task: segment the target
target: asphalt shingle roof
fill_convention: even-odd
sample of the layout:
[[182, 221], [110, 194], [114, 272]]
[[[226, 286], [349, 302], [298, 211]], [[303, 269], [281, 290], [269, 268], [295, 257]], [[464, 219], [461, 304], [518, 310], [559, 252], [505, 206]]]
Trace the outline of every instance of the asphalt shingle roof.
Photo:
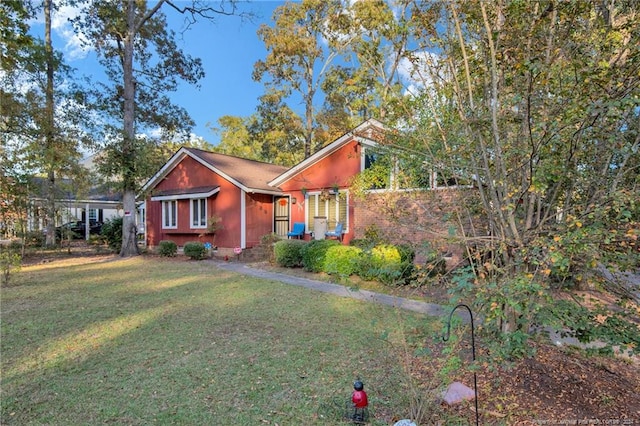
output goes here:
[[278, 189], [267, 184], [269, 182], [288, 170], [288, 167], [252, 160], [211, 152], [189, 147], [185, 147], [186, 150], [206, 163], [230, 177], [246, 187], [258, 190], [273, 191]]

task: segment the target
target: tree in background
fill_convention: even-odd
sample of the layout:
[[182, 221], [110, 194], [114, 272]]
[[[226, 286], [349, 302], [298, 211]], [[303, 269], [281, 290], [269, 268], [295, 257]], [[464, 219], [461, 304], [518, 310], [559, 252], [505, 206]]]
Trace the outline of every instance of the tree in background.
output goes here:
[[28, 194], [27, 186], [28, 178], [26, 170], [20, 170], [13, 165], [19, 164], [20, 158], [26, 156], [25, 123], [29, 122], [30, 116], [26, 103], [26, 99], [18, 89], [20, 72], [23, 66], [23, 61], [28, 51], [33, 48], [35, 41], [28, 33], [28, 27], [27, 22], [31, 15], [22, 2], [0, 2], [0, 22], [3, 43], [0, 52], [0, 66], [3, 71], [0, 78], [0, 117], [0, 131], [2, 135], [2, 144], [0, 144], [0, 234], [4, 238], [14, 236], [16, 231], [24, 227], [20, 223], [20, 217], [26, 217], [27, 200]]
[[211, 127], [212, 131], [220, 136], [220, 142], [213, 150], [220, 153], [248, 159], [258, 160], [262, 160], [261, 147], [256, 141], [250, 138], [248, 127], [250, 119], [244, 119], [240, 117], [228, 116], [219, 117], [218, 122], [219, 127]]
[[250, 140], [258, 143], [261, 147], [260, 153], [263, 161], [292, 166], [305, 158], [302, 148], [304, 144], [304, 125], [299, 115], [294, 112], [283, 100], [282, 96], [278, 93], [271, 90], [260, 98], [260, 103], [248, 127]]
[[411, 35], [409, 31], [411, 18], [407, 1], [392, 3], [380, 0], [353, 2], [346, 6], [333, 28], [341, 40], [350, 40], [344, 47], [341, 57], [343, 64], [332, 69], [322, 85], [326, 96], [323, 115], [347, 114], [349, 125], [342, 128], [352, 128], [368, 118], [375, 118], [382, 121], [392, 120], [400, 114], [406, 115], [410, 113], [404, 109], [398, 110], [400, 105], [406, 108], [406, 104], [401, 102], [405, 88], [402, 84], [400, 70], [410, 53], [409, 46]]
[[194, 1], [187, 3], [180, 3], [164, 0], [151, 4], [141, 0], [125, 0], [118, 2], [83, 2], [84, 11], [74, 22], [76, 29], [84, 34], [96, 50], [109, 80], [109, 84], [101, 84], [97, 96], [99, 109], [112, 119], [106, 129], [107, 144], [101, 168], [104, 175], [118, 175], [122, 185], [124, 216], [121, 256], [138, 255], [135, 221], [135, 203], [136, 191], [149, 175], [144, 170], [146, 159], [140, 154], [149, 148], [150, 138], [138, 136], [143, 132], [149, 134], [157, 129], [161, 131], [161, 139], [171, 139], [176, 135], [184, 135], [194, 123], [185, 110], [171, 103], [166, 93], [177, 90], [179, 79], [195, 85], [204, 75], [201, 60], [190, 57], [176, 46], [174, 32], [167, 29], [166, 18], [161, 9], [165, 4], [181, 13], [185, 13], [194, 20], [198, 18], [212, 19], [216, 16], [233, 14], [236, 10], [235, 1], [225, 1], [214, 4], [206, 2]]
[[[293, 95], [301, 98], [304, 111], [302, 125], [303, 158], [307, 157], [325, 142], [317, 140], [315, 133], [318, 126], [315, 103], [323, 80], [338, 55], [349, 41], [342, 38], [334, 30], [335, 23], [340, 20], [343, 4], [338, 0], [304, 0], [300, 2], [287, 2], [275, 10], [273, 16], [274, 26], [262, 25], [257, 34], [264, 43], [268, 53], [266, 59], [257, 61], [254, 67], [253, 79], [258, 82], [265, 81], [266, 90], [262, 107], [272, 111], [276, 107], [276, 111], [287, 111], [282, 103]], [[263, 125], [273, 124], [267, 121]], [[296, 139], [297, 134], [291, 138]]]
[[[410, 18], [407, 2], [391, 3], [380, 0], [360, 2], [304, 0], [285, 4], [275, 10], [273, 26], [263, 25], [258, 32], [268, 51], [267, 57], [257, 62], [254, 68], [254, 80], [265, 82], [266, 91], [252, 127], [260, 130], [253, 133], [267, 145], [263, 151], [281, 152], [283, 145], [289, 150], [302, 150], [303, 159], [368, 118], [391, 119], [408, 112], [399, 109], [408, 105], [402, 101], [401, 67], [406, 61], [410, 36], [408, 23]], [[301, 119], [296, 117], [298, 99], [301, 99], [302, 108]], [[286, 116], [284, 123], [273, 117]], [[276, 136], [284, 130], [288, 141], [283, 140], [286, 136]]]
[[[47, 0], [38, 6], [22, 2], [3, 2], [0, 7], [3, 24], [3, 38], [6, 42], [2, 57], [2, 111], [3, 157], [7, 160], [3, 169], [3, 177], [18, 185], [7, 185], [2, 188], [20, 188], [19, 192], [25, 199], [21, 201], [14, 197], [9, 206], [22, 206], [15, 218], [21, 218], [17, 231], [24, 233], [26, 225], [26, 198], [40, 188], [26, 186], [31, 183], [29, 177], [39, 173], [47, 176], [46, 192], [37, 194], [46, 198], [47, 235], [46, 244], [55, 245], [56, 196], [59, 189], [55, 179], [60, 176], [77, 177], [86, 172], [78, 165], [80, 159], [79, 146], [93, 146], [90, 136], [91, 123], [86, 119], [87, 111], [83, 104], [83, 92], [71, 79], [71, 69], [64, 64], [61, 55], [54, 50], [51, 39], [51, 15], [55, 5], [51, 0]], [[27, 35], [29, 27], [26, 23], [40, 10], [45, 14], [45, 42]]]

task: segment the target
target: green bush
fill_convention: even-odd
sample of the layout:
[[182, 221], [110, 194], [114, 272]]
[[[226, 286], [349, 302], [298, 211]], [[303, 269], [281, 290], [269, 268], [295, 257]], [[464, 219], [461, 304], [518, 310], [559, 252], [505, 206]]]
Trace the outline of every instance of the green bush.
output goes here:
[[393, 285], [406, 285], [409, 283], [414, 271], [414, 264], [410, 262], [401, 262], [398, 264], [390, 264], [379, 270], [378, 280], [384, 284]]
[[9, 284], [10, 276], [11, 274], [20, 270], [21, 266], [21, 261], [22, 259], [19, 253], [14, 250], [0, 247], [0, 275], [2, 278], [5, 285]]
[[111, 219], [104, 222], [101, 231], [101, 236], [104, 238], [108, 245], [113, 251], [118, 252], [121, 250], [122, 242], [122, 235], [123, 219], [119, 217], [116, 217]]
[[302, 249], [307, 243], [302, 240], [282, 240], [275, 243], [274, 248], [274, 257], [275, 261], [279, 266], [288, 267], [298, 267], [302, 266]]
[[184, 246], [184, 254], [194, 260], [201, 260], [205, 258], [207, 251], [203, 242], [187, 242]]
[[362, 278], [363, 280], [372, 281], [377, 279], [378, 275], [378, 268], [374, 264], [373, 258], [372, 258], [370, 250], [363, 252], [361, 256], [356, 260], [355, 265], [355, 274]]
[[[395, 246], [388, 244], [380, 244], [365, 252], [356, 262], [356, 274], [366, 280], [376, 280], [386, 284], [405, 284], [413, 272], [413, 262], [414, 252], [405, 247], [402, 250]], [[404, 250], [404, 255], [401, 251]]]
[[323, 272], [326, 254], [329, 247], [340, 245], [342, 244], [336, 240], [314, 240], [303, 246], [301, 251], [302, 257], [302, 264], [304, 269], [311, 272]]
[[406, 262], [412, 263], [414, 261], [416, 253], [413, 247], [407, 244], [401, 244], [397, 246], [397, 248], [400, 254], [401, 260], [401, 262], [405, 263]]
[[334, 275], [338, 275], [342, 277], [347, 277], [355, 274], [358, 266], [358, 261], [363, 252], [361, 248], [350, 246], [338, 245], [327, 248], [326, 256], [324, 266], [324, 271], [329, 274]]
[[377, 244], [372, 240], [364, 238], [360, 239], [352, 239], [349, 243], [350, 246], [353, 246], [359, 248], [364, 251], [370, 251]]
[[159, 242], [158, 252], [161, 256], [168, 257], [172, 257], [176, 255], [177, 253], [177, 244], [174, 242], [170, 240], [163, 240]]

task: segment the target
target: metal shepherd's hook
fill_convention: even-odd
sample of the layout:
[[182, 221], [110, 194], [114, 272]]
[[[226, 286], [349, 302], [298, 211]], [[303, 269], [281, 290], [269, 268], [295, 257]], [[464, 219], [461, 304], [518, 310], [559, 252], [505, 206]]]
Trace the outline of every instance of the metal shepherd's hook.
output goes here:
[[[452, 316], [457, 309], [461, 307], [466, 308], [469, 312], [471, 324], [472, 353], [472, 359], [475, 363], [475, 345], [474, 328], [474, 324], [473, 315], [470, 307], [465, 304], [459, 304], [453, 308], [449, 316], [447, 326], [447, 331], [445, 336], [443, 336], [443, 341], [448, 341], [450, 337], [450, 332]], [[477, 389], [477, 379], [475, 369], [473, 373], [474, 382], [475, 404], [476, 426], [480, 425], [479, 424], [478, 396]]]

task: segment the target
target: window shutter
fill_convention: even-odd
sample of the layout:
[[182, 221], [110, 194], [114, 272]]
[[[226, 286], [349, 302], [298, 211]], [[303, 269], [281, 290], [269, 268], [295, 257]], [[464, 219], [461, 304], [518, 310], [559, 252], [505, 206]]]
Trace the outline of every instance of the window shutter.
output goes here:
[[339, 206], [338, 220], [343, 223], [343, 224], [346, 229], [348, 224], [347, 221], [347, 217], [348, 197], [348, 193], [342, 193], [339, 199]]
[[332, 229], [335, 228], [337, 220], [337, 210], [338, 204], [335, 196], [331, 196], [331, 197], [327, 202], [329, 208], [328, 209], [328, 227]]
[[307, 203], [308, 207], [307, 214], [307, 228], [311, 231], [315, 230], [314, 229], [314, 220], [313, 220], [316, 215], [317, 197], [317, 195], [308, 195]]

